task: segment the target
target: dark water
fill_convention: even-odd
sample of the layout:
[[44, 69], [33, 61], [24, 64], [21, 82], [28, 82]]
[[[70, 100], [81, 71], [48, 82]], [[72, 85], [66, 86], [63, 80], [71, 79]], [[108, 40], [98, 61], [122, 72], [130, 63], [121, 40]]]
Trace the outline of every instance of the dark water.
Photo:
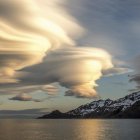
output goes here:
[[97, 119], [91, 120], [13, 120], [0, 119], [0, 140], [140, 140], [140, 119], [138, 120], [112, 120], [108, 120], [100, 119], [102, 120]]

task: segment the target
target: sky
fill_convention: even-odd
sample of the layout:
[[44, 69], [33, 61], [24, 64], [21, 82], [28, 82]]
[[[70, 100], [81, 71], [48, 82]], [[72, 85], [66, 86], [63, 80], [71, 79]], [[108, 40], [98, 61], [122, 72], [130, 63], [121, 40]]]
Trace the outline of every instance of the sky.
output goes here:
[[0, 110], [16, 110], [26, 112], [32, 110], [36, 112], [41, 110], [50, 111], [57, 109], [65, 112], [78, 106], [98, 99], [117, 99], [140, 89], [140, 13], [140, 1], [136, 0], [97, 0], [99, 1], [93, 0], [41, 0], [1, 0], [0, 3], [0, 82]]

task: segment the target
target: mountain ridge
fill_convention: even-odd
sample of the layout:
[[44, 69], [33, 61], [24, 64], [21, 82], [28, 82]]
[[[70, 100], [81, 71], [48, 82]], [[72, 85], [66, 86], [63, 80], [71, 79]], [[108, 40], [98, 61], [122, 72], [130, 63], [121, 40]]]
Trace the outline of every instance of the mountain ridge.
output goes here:
[[113, 100], [109, 99], [103, 100], [102, 99], [95, 101], [90, 102], [92, 103], [88, 103], [84, 105], [82, 105], [75, 109], [69, 111], [65, 113], [63, 113], [57, 110], [58, 111], [54, 111], [49, 114], [39, 117], [41, 119], [56, 119], [54, 118], [60, 119], [64, 119], [81, 118], [118, 118], [140, 118], [140, 91], [130, 94], [125, 96], [125, 97], [117, 99], [118, 100]]

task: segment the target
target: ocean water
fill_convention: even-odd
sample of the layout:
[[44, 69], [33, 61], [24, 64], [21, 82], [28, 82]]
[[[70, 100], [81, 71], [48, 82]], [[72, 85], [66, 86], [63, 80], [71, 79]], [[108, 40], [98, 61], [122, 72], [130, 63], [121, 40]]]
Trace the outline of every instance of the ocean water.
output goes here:
[[0, 140], [140, 140], [140, 119], [135, 120], [131, 119], [91, 119], [83, 120], [85, 119], [73, 120], [34, 120], [30, 119], [26, 120], [20, 119], [1, 119], [0, 122]]

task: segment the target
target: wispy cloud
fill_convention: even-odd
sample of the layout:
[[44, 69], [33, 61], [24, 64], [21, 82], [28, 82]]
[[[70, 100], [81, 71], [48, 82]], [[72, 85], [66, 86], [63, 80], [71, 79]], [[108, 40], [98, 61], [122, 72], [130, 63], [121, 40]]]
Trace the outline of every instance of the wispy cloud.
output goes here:
[[68, 13], [64, 7], [66, 1], [60, 0], [45, 1], [43, 0], [39, 1], [29, 0], [20, 1], [16, 0], [2, 0], [0, 3], [0, 25], [1, 29], [0, 34], [0, 67], [1, 65], [0, 74], [0, 88], [1, 94], [8, 93], [19, 94], [10, 100], [29, 101], [39, 101], [32, 98], [28, 93], [34, 92], [39, 90], [45, 92], [52, 95], [58, 91], [56, 87], [49, 85], [56, 82], [68, 89], [68, 91], [64, 94], [68, 96], [85, 97], [89, 98], [97, 96], [96, 85], [97, 87], [96, 81], [106, 74], [104, 73], [110, 74], [119, 73], [123, 73], [128, 70], [124, 68], [119, 68], [114, 65], [111, 54], [106, 51], [106, 48], [102, 49], [93, 47], [79, 46], [74, 39], [78, 37], [82, 34], [84, 30], [74, 18], [70, 15]]
[[[1, 78], [0, 79], [0, 83], [13, 83], [19, 81], [15, 77], [16, 71], [28, 66], [30, 66], [41, 62], [43, 58], [46, 54], [49, 49], [54, 49], [58, 48], [62, 45], [73, 45], [74, 41], [67, 34], [73, 34], [73, 30], [80, 30], [80, 26], [74, 22], [72, 18], [63, 11], [63, 8], [60, 9], [56, 1], [52, 0], [52, 2], [41, 1], [45, 3], [46, 7], [44, 7], [42, 2], [38, 3], [32, 0], [27, 0], [20, 2], [17, 0], [2, 0], [0, 3], [0, 20], [1, 18], [0, 26], [1, 30], [0, 35], [0, 67], [1, 65], [0, 74]], [[64, 24], [66, 24], [71, 30], [68, 29]], [[47, 12], [44, 11], [47, 6]], [[61, 16], [59, 11], [59, 10], [61, 10]]]
[[136, 89], [136, 90], [140, 90], [140, 53], [139, 56], [138, 54], [136, 58], [135, 56], [135, 60], [134, 58], [132, 62], [131, 60], [131, 64], [135, 70], [133, 74], [130, 75], [130, 81], [132, 81], [136, 83], [137, 84]]
[[25, 93], [20, 93], [22, 94], [19, 94], [13, 97], [9, 98], [9, 100], [18, 101], [30, 101], [37, 102], [41, 102], [52, 99], [53, 98], [58, 97], [56, 95], [54, 96], [55, 95], [50, 95], [44, 98], [40, 99], [34, 98], [28, 93], [29, 94]]
[[105, 49], [109, 52], [117, 57], [121, 57], [124, 61], [128, 58], [132, 57], [136, 54], [139, 49], [140, 39], [140, 29], [139, 31], [140, 17], [139, 13], [140, 11], [140, 2], [137, 0], [132, 0], [134, 1], [128, 0], [124, 1], [120, 0], [114, 0], [116, 1], [108, 0], [76, 0], [72, 0], [68, 2], [67, 7], [70, 13], [75, 16], [87, 31], [87, 34], [83, 37], [84, 38], [79, 40], [80, 44], [87, 44], [92, 45]]
[[31, 98], [33, 97], [28, 94], [24, 93], [21, 94], [17, 95], [11, 98], [9, 98], [9, 100], [22, 101], [29, 101], [40, 102], [44, 100], [42, 100]]

